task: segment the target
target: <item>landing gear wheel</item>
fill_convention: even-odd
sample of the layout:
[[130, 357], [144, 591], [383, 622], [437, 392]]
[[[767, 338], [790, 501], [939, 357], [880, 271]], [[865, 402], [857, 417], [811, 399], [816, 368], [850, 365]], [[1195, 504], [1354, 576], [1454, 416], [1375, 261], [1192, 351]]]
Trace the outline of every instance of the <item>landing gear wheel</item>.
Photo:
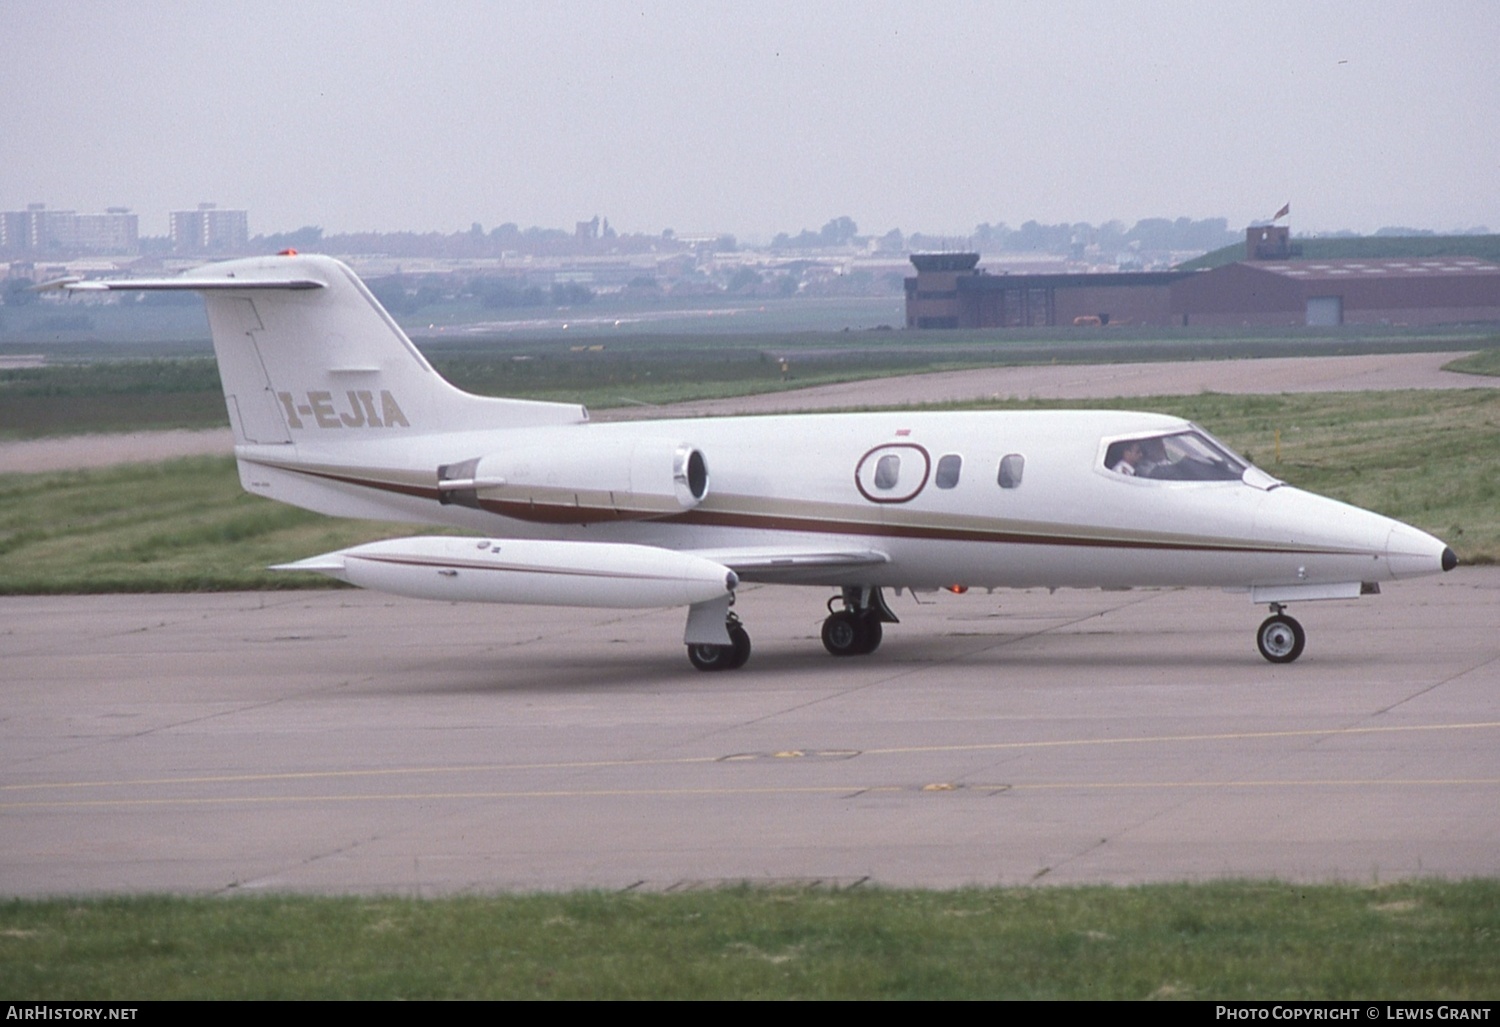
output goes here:
[[821, 635], [823, 644], [830, 654], [842, 657], [860, 654], [861, 634], [859, 620], [853, 612], [845, 610], [830, 614], [823, 623]]
[[748, 661], [751, 651], [751, 641], [747, 631], [737, 623], [729, 626], [729, 632], [732, 643], [731, 647], [732, 653], [729, 669], [737, 669], [743, 666]]
[[687, 650], [689, 661], [697, 670], [707, 672], [734, 669], [735, 647], [731, 645], [689, 644]]
[[822, 624], [822, 640], [827, 651], [834, 656], [864, 655], [873, 652], [879, 645], [883, 636], [883, 630], [880, 622], [873, 612], [858, 612], [850, 610], [843, 610], [831, 614]]
[[699, 671], [718, 671], [738, 669], [748, 661], [751, 651], [751, 637], [736, 618], [726, 625], [731, 645], [697, 644], [688, 644], [687, 651], [690, 663]]
[[1298, 621], [1281, 613], [1270, 617], [1261, 624], [1256, 635], [1257, 645], [1261, 655], [1271, 663], [1289, 663], [1295, 661], [1303, 651], [1306, 639], [1305, 631]]

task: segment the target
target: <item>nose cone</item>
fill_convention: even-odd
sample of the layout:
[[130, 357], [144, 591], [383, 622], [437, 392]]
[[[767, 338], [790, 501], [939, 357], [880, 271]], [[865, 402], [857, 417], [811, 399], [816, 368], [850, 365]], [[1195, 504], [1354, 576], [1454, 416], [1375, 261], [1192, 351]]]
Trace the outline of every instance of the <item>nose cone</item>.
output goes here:
[[1399, 578], [1419, 576], [1452, 570], [1459, 563], [1455, 552], [1442, 541], [1424, 532], [1400, 522], [1394, 522], [1387, 539], [1386, 556], [1392, 577]]
[[[1361, 557], [1366, 562], [1379, 559], [1389, 552], [1393, 527], [1405, 527], [1384, 516], [1321, 496], [1284, 486], [1266, 494], [1257, 511], [1255, 523], [1257, 534], [1263, 541], [1308, 549], [1318, 549]], [[1355, 570], [1356, 575], [1365, 569], [1361, 566]]]
[[1267, 493], [1257, 510], [1254, 524], [1261, 541], [1291, 547], [1297, 582], [1364, 582], [1399, 579], [1440, 573], [1452, 569], [1459, 562], [1451, 549], [1441, 540], [1411, 526], [1376, 513], [1284, 486]]

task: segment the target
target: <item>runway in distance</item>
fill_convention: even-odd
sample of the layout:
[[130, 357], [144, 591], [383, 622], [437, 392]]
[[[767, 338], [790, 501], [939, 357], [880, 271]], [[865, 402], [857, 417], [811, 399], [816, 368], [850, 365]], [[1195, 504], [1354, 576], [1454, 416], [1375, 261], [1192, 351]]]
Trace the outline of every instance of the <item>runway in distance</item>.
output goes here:
[[870, 654], [895, 618], [884, 598], [885, 589], [1213, 587], [1246, 593], [1271, 612], [1255, 633], [1258, 649], [1269, 662], [1290, 663], [1304, 651], [1305, 631], [1284, 609], [1293, 601], [1350, 598], [1379, 591], [1381, 582], [1451, 570], [1458, 558], [1443, 542], [1404, 523], [1285, 485], [1180, 417], [1126, 411], [906, 412], [687, 419], [600, 424], [580, 405], [470, 396], [442, 379], [353, 272], [336, 259], [287, 253], [211, 264], [169, 279], [63, 280], [43, 286], [71, 290], [191, 290], [204, 294], [243, 487], [253, 494], [331, 515], [459, 526], [483, 537], [421, 536], [373, 542], [281, 565], [278, 569], [316, 571], [362, 587], [419, 598], [592, 607], [687, 607], [684, 641], [691, 664], [702, 670], [738, 669], [750, 657], [750, 636], [732, 608], [740, 582], [832, 587], [821, 640], [836, 657]]

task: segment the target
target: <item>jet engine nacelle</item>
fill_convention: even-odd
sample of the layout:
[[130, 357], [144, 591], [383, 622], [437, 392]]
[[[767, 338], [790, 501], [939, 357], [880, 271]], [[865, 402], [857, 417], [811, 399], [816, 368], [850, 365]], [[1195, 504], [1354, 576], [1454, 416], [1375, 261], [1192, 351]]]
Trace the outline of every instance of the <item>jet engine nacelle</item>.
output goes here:
[[506, 433], [506, 440], [514, 442], [507, 450], [437, 468], [440, 502], [487, 510], [523, 520], [556, 523], [583, 523], [612, 520], [644, 520], [668, 517], [697, 506], [710, 492], [707, 460], [699, 448], [677, 439], [622, 434], [584, 428]]
[[363, 588], [414, 598], [584, 607], [647, 608], [686, 606], [726, 599], [739, 582], [731, 569], [702, 557], [640, 545], [566, 541], [496, 540], [440, 536], [419, 536], [378, 541], [279, 566], [272, 569], [316, 571]]

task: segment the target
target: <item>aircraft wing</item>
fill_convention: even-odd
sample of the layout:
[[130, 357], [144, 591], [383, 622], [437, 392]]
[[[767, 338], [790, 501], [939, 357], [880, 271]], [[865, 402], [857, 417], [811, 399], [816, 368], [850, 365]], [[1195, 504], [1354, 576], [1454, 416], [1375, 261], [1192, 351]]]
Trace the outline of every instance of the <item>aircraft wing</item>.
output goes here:
[[732, 549], [705, 549], [684, 551], [730, 568], [743, 578], [758, 580], [772, 580], [782, 577], [795, 577], [804, 572], [831, 569], [847, 569], [882, 565], [890, 562], [889, 555], [881, 551], [869, 549], [830, 549], [810, 547], [743, 547]]

